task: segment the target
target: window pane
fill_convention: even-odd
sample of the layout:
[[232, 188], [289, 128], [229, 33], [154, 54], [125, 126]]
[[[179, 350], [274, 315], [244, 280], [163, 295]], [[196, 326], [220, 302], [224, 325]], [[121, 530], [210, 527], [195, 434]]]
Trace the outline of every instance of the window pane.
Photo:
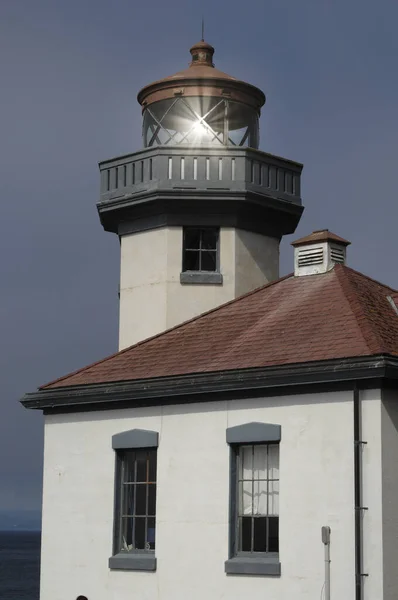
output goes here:
[[156, 451], [152, 451], [150, 452], [149, 453], [149, 481], [152, 482], [156, 482], [156, 471], [157, 459], [157, 455]]
[[134, 519], [135, 523], [135, 543], [134, 548], [137, 549], [145, 549], [145, 518], [143, 517], [137, 517]]
[[268, 505], [268, 514], [273, 515], [279, 515], [279, 481], [271, 481], [269, 482]]
[[253, 479], [267, 479], [267, 446], [254, 446], [253, 451]]
[[133, 547], [133, 519], [128, 517], [126, 518], [122, 518], [121, 527], [121, 538], [118, 550], [123, 551], [130, 551]]
[[240, 479], [247, 479], [252, 480], [252, 464], [253, 446], [244, 446], [240, 448], [240, 452], [242, 471], [240, 475]]
[[268, 552], [278, 552], [279, 550], [278, 532], [279, 526], [279, 517], [270, 517], [268, 520], [268, 538], [269, 536], [268, 545]]
[[147, 454], [149, 454], [145, 451], [141, 451], [136, 453], [137, 469], [137, 474], [136, 481], [139, 482], [146, 482], [147, 480]]
[[184, 230], [184, 248], [187, 249], [199, 249], [200, 247], [200, 238], [201, 230], [199, 229], [190, 228]]
[[200, 267], [202, 271], [209, 271], [213, 272], [216, 271], [216, 252], [214, 251], [202, 251], [201, 254], [201, 265]]
[[217, 249], [218, 230], [214, 229], [204, 229], [202, 232], [202, 249], [215, 250]]
[[256, 514], [267, 515], [267, 481], [254, 481], [253, 486], [253, 513]]
[[123, 474], [123, 483], [134, 482], [135, 480], [135, 452], [131, 451], [126, 451], [123, 455], [123, 466], [122, 470]]
[[279, 479], [279, 445], [269, 445], [268, 450], [268, 479]]
[[246, 552], [251, 552], [251, 548], [252, 526], [252, 517], [242, 517], [240, 520], [240, 542], [239, 546], [241, 551]]
[[149, 485], [148, 488], [148, 515], [154, 515], [157, 513], [155, 512], [156, 506], [156, 486], [154, 485]]
[[240, 482], [239, 485], [240, 496], [239, 505], [239, 514], [244, 515], [252, 515], [252, 482]]
[[133, 485], [127, 484], [122, 486], [121, 510], [121, 514], [125, 516], [134, 514], [134, 494], [135, 486]]
[[146, 502], [147, 488], [148, 486], [144, 484], [140, 484], [135, 486], [136, 488], [136, 514], [138, 515], [145, 516], [146, 514]]
[[183, 270], [186, 271], [199, 271], [199, 254], [200, 254], [199, 250], [197, 251], [192, 251], [186, 250], [184, 253], [184, 263]]
[[253, 521], [254, 534], [253, 537], [253, 552], [266, 552], [267, 548], [266, 549], [267, 534], [266, 536], [267, 518], [265, 517], [258, 518], [254, 518]]
[[155, 518], [148, 518], [147, 527], [147, 540], [149, 547], [149, 549], [154, 550], [155, 548]]

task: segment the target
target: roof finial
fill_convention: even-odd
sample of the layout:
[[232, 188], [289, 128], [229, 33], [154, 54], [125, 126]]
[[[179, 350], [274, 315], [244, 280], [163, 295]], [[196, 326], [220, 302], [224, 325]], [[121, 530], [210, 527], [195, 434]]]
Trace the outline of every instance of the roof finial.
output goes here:
[[202, 15], [202, 34], [201, 41], [204, 42], [204, 18]]

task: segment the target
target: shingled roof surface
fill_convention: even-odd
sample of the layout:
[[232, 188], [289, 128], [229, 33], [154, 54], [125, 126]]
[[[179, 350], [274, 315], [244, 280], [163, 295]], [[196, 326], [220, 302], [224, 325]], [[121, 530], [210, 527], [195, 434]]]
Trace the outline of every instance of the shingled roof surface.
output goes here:
[[388, 297], [398, 299], [396, 291], [357, 272], [347, 266], [337, 265], [330, 271], [323, 274], [296, 277], [291, 275], [265, 286], [156, 336], [138, 343], [107, 358], [41, 387], [45, 389], [154, 378], [178, 375], [271, 366], [382, 354], [398, 355], [398, 314]]

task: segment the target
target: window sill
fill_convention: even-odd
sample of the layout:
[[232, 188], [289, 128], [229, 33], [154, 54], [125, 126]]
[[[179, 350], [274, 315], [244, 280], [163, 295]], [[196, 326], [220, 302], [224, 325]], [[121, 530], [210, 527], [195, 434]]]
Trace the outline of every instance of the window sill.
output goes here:
[[223, 281], [223, 277], [221, 273], [217, 272], [210, 272], [187, 271], [180, 273], [180, 284], [211, 284], [222, 285]]
[[233, 557], [225, 562], [225, 572], [228, 574], [258, 575], [280, 576], [281, 572], [281, 565], [278, 558], [274, 557], [259, 557], [253, 558], [244, 556], [246, 557]]
[[120, 553], [109, 558], [109, 568], [115, 570], [124, 570], [147, 571], [156, 571], [156, 558], [154, 554], [136, 553], [125, 553]]

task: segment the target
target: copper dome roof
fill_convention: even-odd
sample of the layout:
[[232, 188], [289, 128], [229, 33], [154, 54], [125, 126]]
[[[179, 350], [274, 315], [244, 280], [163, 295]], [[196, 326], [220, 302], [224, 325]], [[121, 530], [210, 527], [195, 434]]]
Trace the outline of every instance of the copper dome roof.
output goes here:
[[202, 40], [190, 48], [192, 60], [188, 68], [165, 78], [154, 82], [144, 87], [138, 94], [137, 99], [144, 109], [148, 105], [161, 100], [172, 98], [179, 95], [188, 96], [214, 96], [227, 97], [233, 100], [244, 103], [260, 111], [265, 102], [265, 95], [259, 88], [231, 76], [215, 68], [212, 60], [215, 48]]

